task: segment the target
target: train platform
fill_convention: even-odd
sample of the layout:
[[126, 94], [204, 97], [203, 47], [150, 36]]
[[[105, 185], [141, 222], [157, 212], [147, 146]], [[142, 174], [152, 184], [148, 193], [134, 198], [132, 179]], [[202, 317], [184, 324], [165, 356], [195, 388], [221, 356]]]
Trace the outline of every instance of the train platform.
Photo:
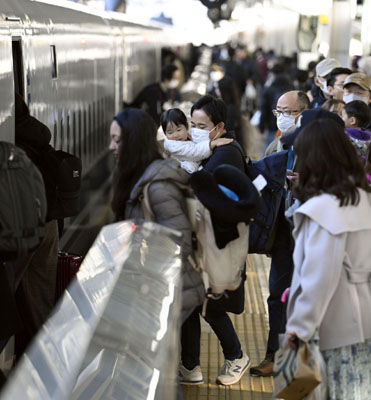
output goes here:
[[[202, 371], [204, 378], [204, 384], [197, 386], [182, 386], [183, 400], [264, 400], [272, 399], [273, 383], [273, 377], [251, 377], [248, 370], [239, 383], [229, 386], [221, 386], [214, 382], [223, 364], [224, 359], [220, 345], [216, 336], [209, 325], [201, 317], [201, 353], [200, 358]], [[257, 365], [264, 358], [268, 333], [268, 312], [266, 300], [269, 294], [268, 281], [270, 259], [263, 255], [250, 254], [247, 259], [247, 278], [245, 284], [245, 311], [240, 315], [230, 314], [243, 348], [246, 350], [251, 360], [251, 365]]]

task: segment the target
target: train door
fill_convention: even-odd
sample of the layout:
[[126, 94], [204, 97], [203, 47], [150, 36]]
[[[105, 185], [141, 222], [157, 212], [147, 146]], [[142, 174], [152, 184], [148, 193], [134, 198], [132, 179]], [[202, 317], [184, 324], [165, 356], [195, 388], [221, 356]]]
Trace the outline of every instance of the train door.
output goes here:
[[24, 79], [23, 56], [22, 51], [22, 42], [20, 37], [12, 37], [12, 50], [13, 66], [14, 84], [14, 88], [15, 92], [19, 94], [25, 100]]

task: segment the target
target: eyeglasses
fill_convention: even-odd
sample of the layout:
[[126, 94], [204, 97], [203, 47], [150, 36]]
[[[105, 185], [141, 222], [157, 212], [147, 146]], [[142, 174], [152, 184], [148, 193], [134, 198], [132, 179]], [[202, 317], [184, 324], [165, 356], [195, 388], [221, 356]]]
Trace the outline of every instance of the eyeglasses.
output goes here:
[[279, 111], [275, 109], [273, 109], [272, 112], [275, 117], [279, 117], [280, 115], [289, 116], [293, 115], [293, 114], [301, 112], [303, 110], [291, 110]]

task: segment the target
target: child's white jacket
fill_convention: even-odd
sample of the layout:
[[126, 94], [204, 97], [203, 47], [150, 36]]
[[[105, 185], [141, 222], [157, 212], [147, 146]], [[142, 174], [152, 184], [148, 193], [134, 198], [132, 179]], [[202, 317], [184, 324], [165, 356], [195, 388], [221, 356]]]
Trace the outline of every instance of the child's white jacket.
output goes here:
[[201, 161], [210, 157], [212, 153], [211, 149], [210, 151], [209, 141], [204, 141], [197, 144], [191, 141], [170, 140], [166, 138], [164, 140], [164, 146], [165, 150], [169, 152], [173, 158], [177, 160], [181, 163], [181, 167], [187, 171], [188, 173], [192, 173], [198, 170]]

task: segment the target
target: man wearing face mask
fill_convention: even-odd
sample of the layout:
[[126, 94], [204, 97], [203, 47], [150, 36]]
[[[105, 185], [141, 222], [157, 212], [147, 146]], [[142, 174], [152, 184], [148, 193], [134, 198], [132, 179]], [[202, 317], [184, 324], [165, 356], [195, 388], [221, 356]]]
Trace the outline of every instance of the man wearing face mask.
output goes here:
[[[278, 338], [280, 333], [283, 333], [285, 324], [285, 308], [281, 301], [281, 296], [284, 290], [290, 286], [293, 269], [291, 227], [284, 214], [285, 210], [285, 199], [282, 198], [276, 224], [276, 234], [271, 254], [271, 263], [269, 279], [269, 290], [270, 294], [268, 298], [269, 332], [265, 357], [259, 365], [253, 366], [250, 370], [250, 375], [267, 377], [273, 375], [273, 365], [274, 355], [278, 348]], [[278, 100], [276, 108], [274, 112], [277, 118], [277, 124], [282, 133], [282, 137], [274, 140], [268, 148], [266, 153], [272, 153], [283, 150], [283, 146], [281, 139], [298, 129], [299, 119], [304, 110], [309, 109], [309, 98], [304, 92], [298, 91], [290, 91], [281, 96]], [[292, 144], [288, 148], [289, 151], [287, 169], [292, 171], [294, 164], [294, 154], [292, 148]], [[320, 107], [317, 111], [324, 112]]]
[[[210, 325], [220, 341], [225, 359], [225, 363], [216, 381], [219, 385], [230, 385], [239, 381], [250, 365], [250, 360], [246, 352], [241, 346], [239, 339], [227, 312], [238, 314], [242, 313], [244, 309], [244, 282], [246, 277], [244, 273], [240, 287], [233, 291], [227, 291], [228, 297], [224, 296], [218, 300], [209, 299], [206, 311], [205, 319]], [[227, 132], [225, 128], [226, 114], [227, 110], [224, 102], [209, 95], [201, 97], [191, 108], [191, 130], [192, 140], [196, 142], [209, 141], [220, 137], [227, 138], [234, 138], [233, 132]], [[182, 363], [179, 370], [180, 382], [187, 385], [194, 385], [204, 383], [200, 366], [200, 337], [201, 333], [200, 320], [201, 307], [198, 307], [183, 324], [181, 341], [182, 347], [181, 355]], [[211, 173], [220, 165], [229, 164], [245, 172], [245, 163], [244, 152], [235, 139], [229, 144], [213, 149], [212, 155], [202, 163], [205, 170]], [[217, 224], [213, 226], [224, 239], [228, 238], [229, 232], [226, 226], [221, 226]]]
[[343, 102], [348, 103], [355, 100], [359, 100], [370, 106], [371, 106], [371, 79], [368, 75], [361, 73], [353, 73], [346, 78], [344, 82], [344, 89]]
[[149, 113], [154, 120], [158, 128], [160, 125], [160, 118], [164, 110], [164, 104], [169, 102], [171, 106], [177, 105], [175, 103], [181, 101], [180, 94], [177, 89], [180, 81], [180, 71], [174, 64], [167, 64], [162, 68], [161, 77], [161, 83], [154, 83], [145, 87], [138, 95], [133, 102], [127, 105], [128, 107], [139, 108]]
[[316, 66], [316, 75], [314, 78], [314, 84], [311, 91], [313, 98], [313, 100], [311, 104], [311, 108], [317, 108], [321, 106], [325, 101], [331, 97], [329, 90], [327, 86], [327, 79], [332, 70], [336, 68], [341, 67], [340, 63], [336, 59], [330, 58], [326, 58], [318, 63]]
[[[284, 136], [291, 133], [295, 130], [301, 114], [306, 109], [308, 109], [310, 104], [308, 96], [303, 91], [290, 91], [285, 93], [278, 99], [276, 109], [272, 110], [273, 115], [276, 117], [277, 126], [283, 137]], [[282, 146], [278, 138], [271, 142], [266, 151], [265, 155], [269, 155], [277, 151], [282, 151]]]

